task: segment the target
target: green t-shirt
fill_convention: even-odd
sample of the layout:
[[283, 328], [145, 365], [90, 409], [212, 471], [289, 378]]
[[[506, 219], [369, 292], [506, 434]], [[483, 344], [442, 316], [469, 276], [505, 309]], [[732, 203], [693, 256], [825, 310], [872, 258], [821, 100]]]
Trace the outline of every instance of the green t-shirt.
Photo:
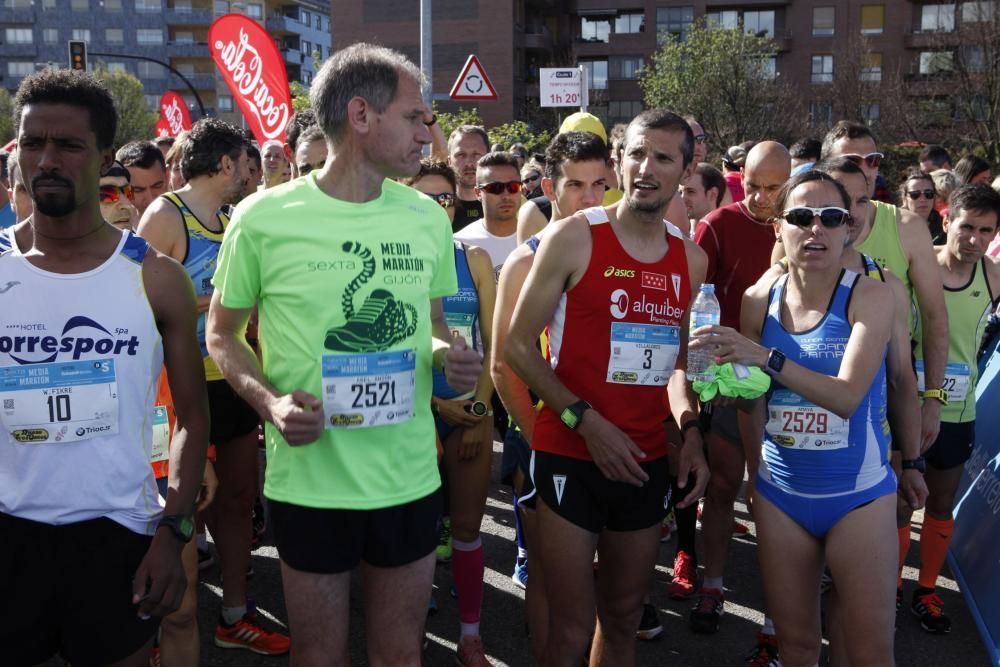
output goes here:
[[[318, 441], [302, 446], [290, 447], [271, 423], [265, 424], [268, 462], [264, 493], [270, 499], [316, 508], [375, 509], [403, 504], [424, 497], [439, 487], [433, 417], [430, 410], [432, 342], [430, 300], [457, 292], [451, 227], [445, 211], [431, 199], [395, 182], [384, 181], [379, 199], [360, 204], [339, 201], [321, 192], [313, 174], [249, 197], [237, 207], [220, 250], [214, 282], [224, 306], [240, 310], [259, 305], [259, 326], [264, 376], [283, 394], [301, 389], [324, 401], [326, 428]], [[332, 411], [327, 400], [339, 401]]]

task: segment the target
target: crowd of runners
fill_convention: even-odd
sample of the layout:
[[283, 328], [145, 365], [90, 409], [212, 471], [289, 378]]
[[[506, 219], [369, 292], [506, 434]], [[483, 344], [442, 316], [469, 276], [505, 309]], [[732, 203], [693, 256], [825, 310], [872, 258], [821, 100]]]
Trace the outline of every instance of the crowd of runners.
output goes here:
[[[951, 623], [935, 588], [952, 535], [954, 495], [975, 440], [977, 357], [1000, 287], [996, 242], [1000, 203], [988, 162], [928, 145], [895, 193], [878, 171], [884, 156], [870, 127], [842, 120], [819, 141], [754, 141], [729, 148], [718, 167], [706, 162], [707, 135], [697, 119], [654, 108], [609, 131], [590, 113], [571, 114], [542, 154], [493, 144], [483, 127], [464, 125], [445, 136], [424, 99], [421, 71], [395, 50], [358, 43], [331, 56], [310, 87], [311, 110], [293, 115], [284, 142], [252, 143], [244, 130], [208, 117], [177, 138], [113, 145], [117, 117], [109, 90], [86, 73], [50, 70], [26, 77], [15, 97], [16, 150], [4, 162], [0, 242], [0, 566], [0, 662], [18, 667], [42, 664], [57, 654], [73, 666], [199, 665], [198, 614], [216, 617], [215, 646], [290, 657], [296, 666], [347, 665], [351, 572], [360, 569], [369, 663], [376, 666], [419, 665], [436, 563], [449, 562], [459, 611], [456, 662], [465, 667], [491, 665], [479, 628], [484, 589], [483, 519], [496, 440], [503, 440], [501, 480], [513, 488], [517, 538], [508, 572], [525, 594], [525, 641], [538, 665], [634, 665], [636, 644], [664, 631], [649, 595], [661, 541], [677, 536], [669, 596], [690, 601], [690, 631], [712, 635], [725, 621], [725, 568], [737, 497], [745, 498], [755, 521], [767, 615], [745, 664], [817, 666], [826, 636], [830, 665], [891, 666], [895, 624], [915, 621], [928, 633], [947, 634]], [[268, 529], [279, 552], [288, 634], [260, 617], [248, 600], [251, 553]], [[901, 570], [910, 546], [912, 513], [924, 509], [918, 586], [904, 591]], [[198, 609], [198, 571], [218, 562], [222, 579], [221, 609]], [[719, 324], [692, 325], [691, 302], [711, 284], [722, 311]], [[688, 379], [688, 352], [709, 357], [708, 383]], [[259, 448], [266, 451], [265, 482], [258, 488]]]

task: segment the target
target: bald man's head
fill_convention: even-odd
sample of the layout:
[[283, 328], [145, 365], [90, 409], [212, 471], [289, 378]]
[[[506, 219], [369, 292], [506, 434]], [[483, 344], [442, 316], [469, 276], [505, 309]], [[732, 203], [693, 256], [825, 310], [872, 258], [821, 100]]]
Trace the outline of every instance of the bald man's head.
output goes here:
[[755, 145], [748, 154], [743, 172], [744, 202], [754, 217], [763, 222], [779, 213], [774, 210], [776, 197], [782, 185], [788, 180], [791, 169], [791, 157], [786, 147], [778, 142], [764, 141]]

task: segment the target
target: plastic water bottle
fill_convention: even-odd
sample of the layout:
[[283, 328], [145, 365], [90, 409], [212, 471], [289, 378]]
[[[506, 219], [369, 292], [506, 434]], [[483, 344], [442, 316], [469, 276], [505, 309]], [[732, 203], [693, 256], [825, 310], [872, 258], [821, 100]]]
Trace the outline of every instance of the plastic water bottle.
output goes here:
[[[703, 283], [691, 309], [689, 333], [703, 326], [720, 325], [721, 311], [719, 303], [716, 297], [714, 284]], [[707, 368], [714, 363], [714, 347], [691, 348], [689, 345], [687, 361], [687, 380], [692, 381], [711, 381], [714, 374], [706, 372]], [[689, 343], [699, 337], [690, 334]]]

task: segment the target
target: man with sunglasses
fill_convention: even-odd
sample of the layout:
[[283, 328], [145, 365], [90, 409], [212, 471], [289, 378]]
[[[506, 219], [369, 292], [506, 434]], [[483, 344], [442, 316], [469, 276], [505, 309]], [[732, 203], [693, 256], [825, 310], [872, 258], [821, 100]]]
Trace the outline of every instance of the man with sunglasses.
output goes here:
[[507, 257], [516, 247], [517, 216], [522, 199], [521, 193], [523, 188], [516, 158], [508, 153], [499, 151], [486, 154], [477, 162], [475, 193], [482, 205], [483, 217], [455, 233], [454, 238], [468, 245], [483, 248], [490, 256], [496, 278], [499, 279], [500, 271]]
[[[937, 269], [930, 234], [924, 220], [891, 204], [874, 200], [875, 184], [883, 154], [878, 152], [873, 132], [865, 125], [840, 120], [824, 137], [822, 156], [824, 161], [836, 157], [845, 157], [856, 163], [868, 179], [869, 193], [873, 199], [871, 211], [865, 221], [855, 221], [862, 227], [854, 244], [858, 251], [874, 258], [883, 269], [888, 269], [902, 281], [911, 304], [909, 326], [911, 337], [919, 327], [923, 348], [927, 390], [939, 390], [943, 387], [948, 345], [948, 321], [941, 279]], [[924, 401], [921, 413], [921, 450], [928, 448], [938, 436], [942, 403], [934, 399]], [[784, 256], [784, 247], [777, 242], [772, 257], [773, 262]]]
[[167, 178], [166, 164], [163, 154], [159, 149], [156, 144], [150, 141], [133, 141], [121, 147], [116, 154], [116, 159], [129, 171], [129, 181], [132, 186], [134, 195], [133, 202], [140, 217], [154, 200], [167, 191]]
[[102, 216], [108, 223], [122, 230], [132, 230], [138, 222], [138, 216], [134, 201], [134, 195], [129, 176], [129, 172], [117, 159], [100, 179], [100, 205]]
[[[771, 218], [777, 214], [774, 205], [778, 192], [789, 176], [791, 167], [790, 155], [784, 146], [771, 140], [757, 144], [748, 152], [742, 174], [744, 200], [715, 210], [697, 224], [694, 240], [708, 255], [707, 282], [715, 284], [721, 308], [721, 324], [738, 329], [744, 293], [769, 269], [774, 236]], [[723, 578], [728, 547], [734, 528], [734, 503], [744, 478], [745, 460], [736, 407], [713, 404], [706, 411], [708, 427], [705, 439], [711, 468], [709, 488], [703, 508], [704, 582], [690, 614], [691, 627], [695, 632], [711, 634], [716, 632], [724, 609]], [[673, 586], [677, 596], [694, 594], [697, 565], [692, 554], [677, 553]]]

